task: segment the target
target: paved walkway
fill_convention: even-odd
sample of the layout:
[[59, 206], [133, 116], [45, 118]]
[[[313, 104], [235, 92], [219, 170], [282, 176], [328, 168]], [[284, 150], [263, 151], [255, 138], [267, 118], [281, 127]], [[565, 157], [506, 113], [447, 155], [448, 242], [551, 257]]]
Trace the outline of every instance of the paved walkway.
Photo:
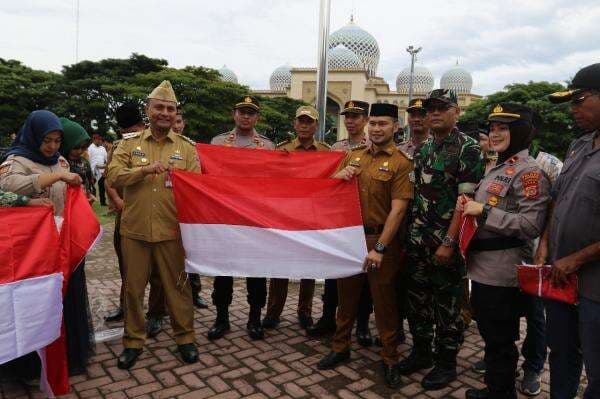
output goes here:
[[[380, 370], [377, 348], [363, 349], [354, 342], [351, 362], [330, 371], [320, 371], [315, 368], [318, 360], [329, 351], [329, 339], [316, 340], [307, 338], [298, 325], [295, 315], [295, 309], [298, 287], [291, 283], [289, 299], [283, 314], [283, 320], [277, 330], [267, 332], [265, 341], [251, 341], [244, 330], [248, 315], [244, 280], [235, 280], [234, 299], [231, 309], [232, 331], [223, 339], [213, 342], [207, 341], [206, 332], [215, 320], [214, 309], [196, 310], [195, 323], [200, 358], [198, 364], [186, 365], [179, 359], [176, 346], [169, 326], [154, 339], [149, 339], [140, 359], [131, 371], [118, 370], [116, 358], [123, 348], [120, 341], [98, 344], [87, 374], [71, 378], [72, 392], [68, 398], [177, 398], [186, 399], [215, 398], [224, 399], [247, 398], [349, 398], [375, 399], [380, 398], [464, 398], [464, 391], [470, 387], [482, 387], [482, 376], [470, 371], [471, 366], [483, 357], [483, 343], [473, 323], [466, 333], [465, 343], [459, 355], [458, 363], [459, 379], [445, 390], [424, 393], [420, 385], [421, 373], [404, 378], [405, 386], [395, 391], [385, 388]], [[112, 244], [112, 225], [105, 225], [105, 234], [99, 246], [86, 262], [90, 302], [94, 308], [102, 304], [108, 312], [117, 304], [120, 281]], [[27, 390], [22, 386], [4, 383], [0, 387], [0, 398], [43, 398], [42, 394], [36, 389]], [[203, 297], [209, 301], [213, 281], [209, 278], [202, 278]], [[314, 313], [320, 315], [322, 286], [316, 289]], [[548, 398], [548, 370], [543, 373], [543, 391], [539, 398]], [[408, 354], [411, 343], [410, 334], [406, 344], [399, 346], [403, 356]], [[377, 333], [372, 319], [372, 332]]]

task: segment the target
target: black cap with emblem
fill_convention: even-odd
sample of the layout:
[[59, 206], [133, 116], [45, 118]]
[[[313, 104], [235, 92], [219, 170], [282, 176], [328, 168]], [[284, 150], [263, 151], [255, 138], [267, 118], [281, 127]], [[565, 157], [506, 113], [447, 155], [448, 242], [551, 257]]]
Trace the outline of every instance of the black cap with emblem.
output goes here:
[[583, 91], [589, 90], [600, 91], [600, 63], [596, 63], [587, 66], [578, 71], [566, 90], [553, 93], [548, 96], [548, 99], [553, 103], [560, 103], [570, 101], [572, 97]]
[[395, 104], [381, 103], [373, 103], [370, 108], [369, 116], [374, 117], [383, 116], [387, 116], [391, 117], [396, 120], [398, 119], [398, 108]]
[[489, 122], [511, 123], [517, 121], [524, 121], [528, 122], [533, 126], [539, 125], [539, 117], [535, 111], [529, 107], [521, 104], [505, 102], [506, 103], [498, 103], [491, 108], [488, 118]]
[[421, 99], [414, 99], [410, 100], [409, 105], [407, 108], [407, 112], [412, 113], [410, 112], [415, 112], [426, 113], [426, 111], [423, 105], [423, 100]]
[[344, 108], [340, 114], [340, 115], [344, 115], [349, 113], [356, 114], [362, 114], [367, 116], [369, 111], [369, 103], [362, 101], [352, 100], [345, 103]]
[[260, 111], [260, 105], [257, 99], [253, 96], [251, 96], [247, 95], [240, 98], [237, 102], [234, 107], [234, 110], [243, 108], [247, 108], [252, 109], [256, 111]]

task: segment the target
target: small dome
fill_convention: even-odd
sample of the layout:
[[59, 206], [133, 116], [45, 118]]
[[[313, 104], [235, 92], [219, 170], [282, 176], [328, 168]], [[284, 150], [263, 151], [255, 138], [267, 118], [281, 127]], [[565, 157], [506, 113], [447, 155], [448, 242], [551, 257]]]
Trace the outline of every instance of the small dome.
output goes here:
[[[434, 79], [433, 75], [429, 69], [415, 64], [413, 78], [413, 93], [418, 94], [426, 94], [433, 90], [434, 86]], [[410, 66], [402, 70], [397, 77], [396, 84], [397, 92], [401, 94], [409, 94], [410, 78]]]
[[440, 84], [441, 89], [452, 89], [458, 94], [469, 94], [472, 88], [473, 82], [471, 74], [466, 70], [462, 68], [457, 65], [453, 68], [444, 73], [441, 79]]
[[328, 70], [365, 70], [364, 66], [361, 61], [359, 57], [353, 52], [347, 48], [342, 45], [341, 45], [329, 50], [328, 59]]
[[271, 75], [270, 80], [270, 89], [273, 91], [284, 91], [291, 86], [291, 67], [287, 65], [283, 65], [275, 69]]
[[238, 80], [236, 74], [231, 70], [226, 67], [226, 65], [222, 65], [224, 66], [218, 70], [219, 74], [221, 75], [221, 79], [222, 81], [234, 83], [238, 83]]
[[378, 43], [372, 35], [355, 24], [352, 17], [350, 21], [347, 25], [332, 33], [329, 38], [329, 48], [332, 49], [341, 44], [356, 54], [359, 58], [367, 71], [369, 77], [375, 76], [377, 70], [380, 54]]

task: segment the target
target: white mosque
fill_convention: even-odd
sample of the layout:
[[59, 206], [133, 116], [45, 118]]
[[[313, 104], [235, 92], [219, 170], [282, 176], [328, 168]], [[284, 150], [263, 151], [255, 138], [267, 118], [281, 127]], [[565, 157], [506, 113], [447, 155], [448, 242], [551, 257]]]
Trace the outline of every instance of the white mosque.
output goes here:
[[[395, 90], [391, 90], [389, 84], [382, 78], [376, 76], [380, 55], [379, 47], [373, 35], [357, 26], [352, 18], [348, 24], [330, 35], [329, 39], [327, 112], [336, 119], [338, 139], [346, 138], [347, 133], [338, 115], [344, 104], [351, 99], [366, 101], [370, 103], [394, 103], [401, 109], [400, 118], [403, 126], [406, 116], [405, 112], [408, 102], [410, 75], [410, 67], [403, 69], [397, 76]], [[271, 74], [269, 84], [270, 90], [254, 90], [257, 95], [272, 97], [285, 96], [314, 104], [316, 96], [316, 68], [299, 68], [288, 65], [284, 65], [275, 69]], [[482, 97], [471, 93], [473, 82], [471, 74], [457, 65], [444, 73], [440, 80], [440, 88], [455, 89], [459, 99], [459, 104], [463, 109]], [[434, 75], [424, 66], [417, 64], [414, 69], [413, 82], [413, 97], [424, 98], [434, 87]], [[224, 66], [219, 71], [223, 80], [238, 83], [237, 77], [233, 71]]]

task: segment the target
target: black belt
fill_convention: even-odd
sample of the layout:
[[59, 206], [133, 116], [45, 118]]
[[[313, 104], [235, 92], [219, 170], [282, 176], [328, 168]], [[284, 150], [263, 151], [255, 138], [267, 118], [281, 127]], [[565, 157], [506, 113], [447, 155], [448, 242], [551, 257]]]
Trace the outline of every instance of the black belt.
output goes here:
[[472, 240], [468, 248], [469, 250], [478, 251], [492, 251], [508, 249], [513, 248], [517, 248], [526, 245], [526, 242], [520, 239], [513, 237], [497, 237], [499, 238], [476, 239]]
[[363, 226], [365, 234], [368, 235], [382, 234], [384, 227], [384, 225], [379, 225], [377, 226]]

